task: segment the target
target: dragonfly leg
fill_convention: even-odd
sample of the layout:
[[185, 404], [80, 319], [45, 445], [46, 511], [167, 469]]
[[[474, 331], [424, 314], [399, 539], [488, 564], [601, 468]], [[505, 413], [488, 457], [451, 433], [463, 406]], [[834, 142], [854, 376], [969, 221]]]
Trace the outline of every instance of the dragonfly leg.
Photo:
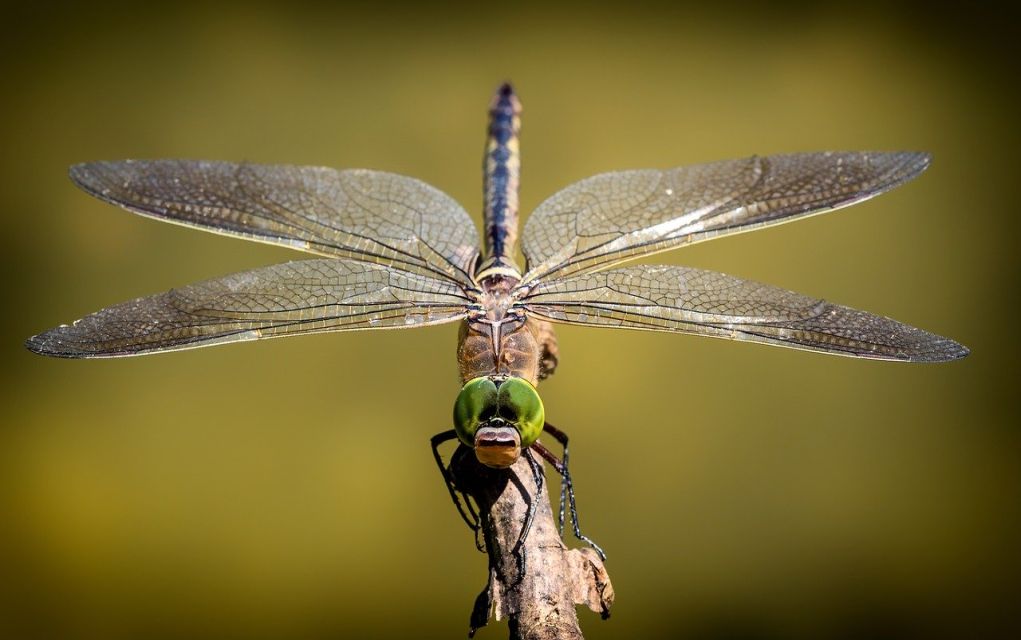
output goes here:
[[558, 471], [563, 479], [561, 488], [562, 494], [561, 510], [563, 507], [563, 494], [566, 489], [571, 514], [574, 536], [586, 543], [595, 550], [602, 560], [606, 559], [605, 552], [593, 541], [581, 532], [573, 486], [568, 464], [569, 460], [568, 443], [568, 437], [564, 432], [546, 422], [543, 429], [562, 444], [564, 452], [562, 461], [557, 459], [551, 452], [539, 443], [535, 443], [531, 446]]
[[565, 521], [565, 512], [567, 489], [570, 483], [569, 462], [568, 440], [566, 434], [545, 422], [544, 424], [544, 430], [554, 437], [563, 447], [562, 465], [560, 460], [558, 462], [553, 454], [543, 447], [543, 451], [545, 451], [550, 457], [543, 456], [558, 472], [562, 476], [563, 480], [560, 487], [560, 496], [558, 522], [559, 534], [563, 538]]
[[486, 585], [476, 598], [470, 618], [470, 629], [468, 637], [473, 638], [478, 629], [487, 626], [493, 603], [492, 592], [493, 594], [493, 585], [494, 571], [491, 567]]
[[[562, 457], [563, 469], [561, 473], [563, 480], [561, 484], [560, 497], [559, 526], [559, 530], [561, 537], [563, 536], [565, 519], [565, 498], [569, 487], [573, 488], [571, 477], [569, 471], [569, 450], [568, 443], [569, 439], [566, 433], [548, 423], [544, 423], [544, 430], [557, 440], [563, 446], [563, 453]], [[572, 496], [572, 520], [576, 523], [576, 509], [574, 505]]]
[[431, 439], [431, 445], [434, 458], [443, 477], [452, 501], [457, 509], [459, 514], [475, 535], [475, 543], [479, 551], [485, 551], [484, 546], [481, 541], [481, 520], [469, 497], [457, 489], [455, 481], [449, 467], [445, 466], [439, 451], [439, 446], [448, 441], [457, 439], [456, 431], [448, 430], [435, 435]]
[[565, 510], [567, 489], [570, 484], [568, 436], [562, 431], [553, 426], [548, 423], [544, 423], [544, 430], [552, 436], [562, 445], [563, 449], [562, 464], [563, 470], [560, 470], [554, 462], [549, 462], [556, 468], [563, 478], [560, 489], [559, 517], [558, 521], [559, 533], [563, 538], [565, 519]]
[[518, 582], [522, 580], [525, 574], [526, 564], [526, 548], [524, 544], [533, 524], [540, 498], [544, 489], [544, 474], [542, 466], [531, 454], [528, 448], [523, 453], [532, 471], [536, 486], [536, 491], [529, 504], [528, 511], [519, 536], [513, 551], [518, 559]]

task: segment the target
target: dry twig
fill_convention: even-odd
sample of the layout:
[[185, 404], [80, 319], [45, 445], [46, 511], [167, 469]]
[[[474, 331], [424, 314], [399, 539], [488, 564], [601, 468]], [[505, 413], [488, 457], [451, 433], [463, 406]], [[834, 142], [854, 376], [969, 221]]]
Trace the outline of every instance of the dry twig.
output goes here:
[[[574, 606], [584, 605], [606, 618], [615, 597], [603, 562], [592, 549], [568, 549], [559, 536], [545, 487], [538, 492], [534, 476], [527, 460], [523, 457], [507, 470], [490, 469], [478, 462], [468, 449], [460, 447], [452, 460], [450, 470], [458, 489], [471, 496], [479, 507], [485, 543], [489, 555], [490, 575], [487, 588], [479, 595], [472, 616], [472, 631], [486, 624], [491, 613], [499, 620], [507, 616], [512, 640], [558, 640], [583, 638]], [[515, 549], [530, 504], [538, 499], [534, 522], [522, 548]], [[520, 574], [520, 553], [524, 553], [525, 575]]]

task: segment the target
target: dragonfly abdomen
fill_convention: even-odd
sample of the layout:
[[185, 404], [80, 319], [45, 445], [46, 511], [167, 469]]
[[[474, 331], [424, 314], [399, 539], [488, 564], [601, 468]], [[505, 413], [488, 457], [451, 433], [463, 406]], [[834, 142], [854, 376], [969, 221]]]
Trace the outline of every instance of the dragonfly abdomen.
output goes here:
[[497, 91], [490, 106], [487, 142], [484, 160], [484, 215], [486, 258], [479, 270], [480, 274], [495, 268], [494, 273], [507, 273], [499, 269], [512, 269], [517, 272], [513, 257], [516, 245], [518, 226], [518, 190], [520, 170], [520, 162], [518, 138], [521, 106], [510, 84], [504, 84]]

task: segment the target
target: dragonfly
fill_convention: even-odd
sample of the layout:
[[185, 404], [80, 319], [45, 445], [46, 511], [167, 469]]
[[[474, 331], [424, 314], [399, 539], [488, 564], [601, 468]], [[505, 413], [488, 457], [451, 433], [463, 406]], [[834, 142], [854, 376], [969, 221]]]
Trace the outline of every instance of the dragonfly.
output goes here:
[[[559, 520], [562, 535], [567, 501], [576, 537], [604, 553], [580, 531], [569, 467], [568, 436], [548, 422], [536, 386], [556, 370], [560, 356], [553, 324], [656, 331], [716, 337], [861, 358], [914, 362], [942, 362], [966, 357], [968, 349], [954, 341], [887, 318], [753, 281], [686, 266], [624, 265], [629, 261], [711, 239], [771, 226], [859, 203], [911, 180], [929, 167], [930, 155], [918, 152], [831, 152], [760, 156], [661, 170], [633, 170], [604, 173], [576, 182], [546, 199], [528, 217], [519, 241], [525, 269], [518, 262], [521, 103], [510, 84], [503, 84], [490, 102], [484, 159], [482, 244], [469, 213], [451, 197], [418, 179], [374, 170], [182, 160], [126, 160], [83, 163], [70, 168], [71, 181], [93, 196], [141, 215], [226, 235], [288, 247], [318, 256], [237, 273], [111, 306], [28, 339], [27, 348], [39, 354], [67, 358], [101, 358], [140, 355], [276, 337], [336, 331], [407, 328], [459, 322], [457, 358], [462, 386], [454, 403], [452, 428], [432, 438], [433, 453], [461, 514], [478, 535], [481, 520], [469, 502], [463, 507], [437, 447], [454, 439], [487, 467], [503, 469], [526, 457], [540, 491], [543, 459], [562, 476]], [[534, 499], [522, 526], [518, 547], [524, 541], [536, 513]], [[563, 454], [559, 458], [538, 440], [544, 434], [559, 442]]]

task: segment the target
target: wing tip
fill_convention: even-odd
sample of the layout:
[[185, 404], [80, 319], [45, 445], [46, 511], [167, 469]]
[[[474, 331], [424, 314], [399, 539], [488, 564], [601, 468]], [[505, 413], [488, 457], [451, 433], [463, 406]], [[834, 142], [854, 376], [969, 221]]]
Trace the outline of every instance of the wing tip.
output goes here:
[[143, 161], [131, 159], [113, 161], [105, 160], [84, 162], [73, 164], [68, 167], [68, 176], [73, 183], [86, 192], [101, 198], [108, 198], [109, 187], [117, 183], [110, 181], [115, 175], [123, 179], [133, 176], [127, 170], [136, 172], [143, 168], [147, 161]]
[[912, 160], [912, 164], [917, 166], [917, 171], [923, 171], [928, 168], [932, 161], [932, 153], [925, 151], [908, 151], [907, 154]]
[[858, 152], [860, 161], [885, 175], [890, 182], [885, 191], [902, 184], [915, 178], [928, 169], [932, 161], [932, 156], [929, 152], [913, 150], [900, 150], [896, 151], [868, 151]]
[[32, 336], [24, 341], [24, 346], [31, 352], [43, 356], [70, 359], [80, 359], [89, 356], [80, 350], [71, 349], [67, 343], [59, 337], [60, 327]]
[[98, 183], [99, 178], [95, 170], [98, 167], [109, 163], [101, 162], [84, 162], [71, 165], [68, 169], [68, 176], [74, 185], [86, 192], [95, 195], [101, 195], [102, 191]]
[[917, 345], [917, 347], [900, 359], [907, 362], [926, 363], [938, 363], [951, 362], [963, 359], [971, 353], [969, 348], [953, 340], [929, 333], [930, 339]]
[[81, 339], [81, 335], [77, 333], [76, 328], [80, 320], [74, 323], [61, 325], [25, 339], [24, 345], [27, 350], [37, 355], [65, 359], [93, 359], [110, 358], [131, 355], [131, 352], [119, 351], [101, 347], [100, 344]]
[[933, 352], [932, 357], [923, 361], [936, 363], [945, 362], [950, 362], [963, 359], [970, 355], [970, 350], [968, 347], [949, 339], [943, 339], [939, 348]]
[[925, 151], [910, 151], [905, 152], [910, 159], [909, 164], [910, 168], [909, 172], [912, 177], [920, 174], [929, 168], [932, 162], [932, 154]]

